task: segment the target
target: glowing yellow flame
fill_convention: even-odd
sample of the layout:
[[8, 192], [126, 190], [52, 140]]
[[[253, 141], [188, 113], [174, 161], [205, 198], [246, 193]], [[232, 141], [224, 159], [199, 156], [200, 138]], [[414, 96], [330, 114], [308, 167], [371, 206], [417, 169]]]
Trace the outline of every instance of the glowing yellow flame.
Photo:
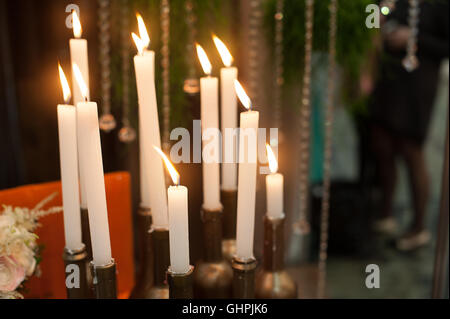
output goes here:
[[196, 44], [196, 46], [198, 57], [203, 69], [205, 74], [210, 75], [211, 73], [212, 67], [210, 62], [203, 48], [198, 44]]
[[88, 89], [85, 82], [83, 78], [83, 76], [77, 64], [75, 62], [72, 66], [73, 71], [76, 79], [76, 81], [81, 91], [83, 97], [87, 100], [88, 94]]
[[60, 64], [59, 62], [58, 64], [59, 74], [61, 86], [62, 86], [63, 94], [64, 99], [65, 103], [68, 103], [71, 97], [71, 93], [69, 85], [66, 77], [64, 73]]
[[244, 107], [248, 109], [251, 109], [251, 101], [244, 89], [238, 80], [234, 80], [235, 88], [236, 93]]
[[72, 22], [74, 37], [77, 38], [81, 38], [82, 33], [82, 29], [80, 21], [76, 11], [74, 9], [72, 12]]
[[138, 13], [137, 12], [136, 16], [138, 24], [139, 34], [139, 36], [143, 44], [145, 49], [149, 46], [150, 42], [150, 39], [144, 22], [142, 16]]
[[168, 171], [171, 176], [172, 180], [175, 185], [179, 185], [180, 181], [180, 176], [179, 174], [173, 165], [167, 157], [161, 150], [161, 149], [155, 146], [152, 147], [158, 152], [158, 153], [162, 158]]
[[226, 67], [230, 67], [232, 63], [233, 59], [233, 58], [225, 44], [220, 40], [217, 36], [213, 35], [213, 40], [224, 64]]
[[276, 173], [278, 169], [278, 163], [274, 153], [270, 145], [268, 144], [266, 144], [267, 156], [268, 156], [269, 168], [271, 172], [272, 173]]
[[146, 47], [144, 43], [139, 36], [138, 36], [134, 33], [131, 34], [137, 48], [139, 55], [142, 55]]

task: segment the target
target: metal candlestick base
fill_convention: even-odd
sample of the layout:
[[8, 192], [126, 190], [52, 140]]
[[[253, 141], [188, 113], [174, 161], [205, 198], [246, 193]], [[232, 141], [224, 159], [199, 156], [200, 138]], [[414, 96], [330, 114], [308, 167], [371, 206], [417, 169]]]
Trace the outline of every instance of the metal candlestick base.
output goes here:
[[93, 279], [95, 296], [96, 299], [117, 299], [116, 271], [116, 264], [113, 259], [110, 264], [99, 266], [95, 266], [92, 261], [90, 264]]
[[166, 276], [166, 270], [168, 269], [170, 261], [169, 244], [169, 233], [168, 229], [158, 229], [152, 228], [148, 234], [150, 238], [152, 248], [154, 255], [154, 264], [152, 268], [154, 269], [153, 275], [153, 279], [154, 285], [148, 288], [149, 289], [144, 290], [144, 294], [143, 298], [150, 299], [169, 299], [169, 287], [167, 283]]
[[194, 292], [195, 298], [209, 298], [213, 299], [224, 298], [230, 298], [232, 293], [232, 283], [233, 273], [230, 265], [222, 256], [222, 210], [210, 211], [202, 208], [201, 216], [203, 224], [203, 240], [205, 247], [205, 251], [204, 260], [200, 261], [196, 266], [196, 270], [194, 274]]
[[150, 209], [141, 206], [138, 210], [137, 215], [137, 268], [135, 282], [136, 283], [130, 295], [130, 299], [139, 299], [146, 298], [147, 293], [154, 283], [154, 273], [153, 269], [154, 265], [153, 247], [151, 237], [149, 234], [152, 222], [152, 217]]
[[267, 217], [264, 218], [264, 240], [263, 263], [263, 267], [257, 274], [256, 280], [255, 295], [257, 299], [292, 299], [297, 298], [297, 286], [294, 281], [284, 269], [284, 224], [285, 218], [283, 214], [283, 217], [274, 219]]
[[223, 258], [231, 265], [233, 258], [236, 253], [236, 240], [234, 239], [223, 239], [222, 242], [222, 250]]
[[193, 299], [193, 272], [194, 268], [192, 265], [188, 272], [184, 274], [180, 274], [174, 273], [169, 268], [167, 272], [167, 276], [169, 287], [169, 299]]
[[224, 259], [230, 262], [230, 264], [236, 252], [236, 229], [237, 207], [237, 190], [221, 190], [221, 201], [223, 205], [223, 231], [222, 248], [222, 252]]
[[67, 299], [88, 299], [93, 298], [92, 281], [87, 280], [93, 278], [89, 275], [88, 277], [88, 257], [85, 245], [83, 244], [82, 248], [78, 250], [70, 250], [65, 248], [63, 253], [63, 257], [65, 268], [66, 279], [65, 282], [67, 294]]
[[92, 250], [90, 232], [89, 220], [88, 209], [86, 208], [81, 208], [80, 211], [81, 216], [82, 236], [82, 240], [86, 248], [87, 256], [88, 261], [92, 260]]
[[233, 275], [233, 298], [242, 299], [253, 299], [255, 296], [255, 271], [257, 264], [256, 259], [253, 258], [248, 260], [241, 260], [235, 256], [232, 261]]

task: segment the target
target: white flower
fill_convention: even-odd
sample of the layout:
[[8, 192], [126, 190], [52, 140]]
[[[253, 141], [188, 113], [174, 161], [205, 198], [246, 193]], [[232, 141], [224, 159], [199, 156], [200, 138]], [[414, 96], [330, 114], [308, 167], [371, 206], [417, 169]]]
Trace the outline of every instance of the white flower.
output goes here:
[[16, 249], [13, 253], [12, 255], [19, 265], [22, 266], [25, 271], [26, 276], [31, 276], [34, 272], [36, 265], [36, 260], [34, 256], [34, 250], [33, 250], [29, 247], [27, 245], [23, 244], [21, 248], [22, 249]]
[[4, 213], [0, 215], [0, 228], [6, 227], [10, 227], [14, 225], [15, 224], [15, 220], [13, 216], [12, 216], [8, 214]]
[[13, 259], [15, 258], [10, 256], [8, 257], [3, 255], [0, 259], [0, 292], [8, 292], [16, 290], [17, 288], [22, 282], [25, 278], [25, 271], [23, 267]]
[[0, 299], [5, 298], [19, 298], [22, 296], [15, 291], [25, 278], [33, 275], [36, 269], [36, 260], [35, 255], [37, 251], [36, 236], [33, 231], [39, 226], [38, 219], [44, 216], [62, 211], [62, 207], [53, 207], [44, 211], [42, 207], [50, 201], [56, 194], [56, 192], [39, 203], [36, 207], [32, 209], [8, 206], [3, 205], [3, 209], [0, 212]]

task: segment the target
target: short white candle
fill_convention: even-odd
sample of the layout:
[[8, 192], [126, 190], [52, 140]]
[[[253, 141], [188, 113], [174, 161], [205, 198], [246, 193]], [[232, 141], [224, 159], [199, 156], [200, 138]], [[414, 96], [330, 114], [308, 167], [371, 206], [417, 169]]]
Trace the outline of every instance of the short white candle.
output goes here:
[[[240, 114], [240, 128], [239, 153], [238, 193], [237, 208], [237, 221], [236, 254], [239, 259], [246, 260], [253, 258], [254, 227], [255, 217], [256, 178], [257, 168], [257, 136], [259, 117], [259, 112], [250, 110]], [[242, 103], [247, 109], [251, 109], [251, 102], [239, 82], [236, 79], [235, 84], [237, 93]]]
[[184, 186], [170, 186], [168, 190], [169, 226], [170, 263], [171, 269], [174, 273], [187, 273], [190, 268], [189, 258], [188, 215], [188, 189]]
[[[197, 50], [204, 72], [209, 76], [200, 78], [201, 100], [201, 122], [202, 126], [203, 154], [202, 169], [203, 167], [203, 207], [207, 210], [216, 210], [221, 209], [220, 194], [220, 179], [219, 152], [220, 146], [219, 129], [218, 90], [218, 78], [210, 76], [211, 70], [211, 65], [204, 51], [201, 46], [197, 44]], [[215, 150], [217, 157], [214, 156], [206, 150]], [[205, 135], [206, 130], [215, 135], [209, 134]]]
[[164, 170], [161, 158], [154, 153], [152, 146], [154, 145], [160, 148], [161, 143], [156, 94], [154, 65], [155, 61], [155, 55], [154, 51], [146, 50], [150, 40], [147, 33], [144, 23], [140, 15], [137, 15], [140, 33], [140, 37], [133, 33], [132, 36], [136, 44], [139, 53], [134, 57], [134, 61], [139, 109], [139, 129], [140, 151], [140, 171], [141, 193], [141, 204], [145, 207], [150, 208], [152, 212], [153, 227], [160, 228], [165, 228], [168, 226], [167, 203], [167, 199]]
[[[81, 38], [82, 32], [81, 24], [78, 16], [75, 10], [72, 12], [73, 28], [74, 38], [70, 39], [69, 42], [71, 61], [72, 65], [77, 64], [85, 80], [88, 89], [87, 96], [87, 100], [89, 100], [89, 78], [88, 55], [88, 47], [87, 40]], [[85, 177], [80, 173], [83, 171], [82, 166], [85, 165], [81, 159], [79, 153], [79, 149], [84, 147], [82, 145], [78, 145], [78, 159], [81, 196], [81, 208], [87, 208], [87, 201]], [[76, 82], [75, 76], [72, 72], [73, 102], [75, 106], [80, 102], [84, 101], [84, 98], [80, 89]], [[78, 143], [82, 143], [78, 131]]]
[[168, 201], [169, 223], [169, 237], [170, 259], [170, 268], [173, 273], [184, 274], [190, 270], [189, 249], [188, 207], [188, 191], [187, 187], [179, 185], [179, 175], [167, 157], [159, 148], [155, 147], [155, 149], [163, 159], [175, 185], [168, 188]]
[[[94, 102], [80, 102], [77, 106], [77, 114], [79, 126], [81, 133], [81, 138], [85, 147], [80, 150], [81, 157], [86, 164], [83, 172], [86, 177], [86, 185], [89, 221], [93, 258], [93, 262], [95, 266], [110, 264], [112, 260], [108, 219], [104, 178], [101, 147], [97, 104]], [[81, 73], [77, 65], [73, 65], [73, 71], [76, 75], [77, 81], [82, 89], [82, 93], [87, 92], [87, 88], [84, 83]]]
[[237, 98], [234, 86], [234, 82], [237, 78], [238, 74], [238, 69], [231, 66], [233, 59], [224, 43], [217, 37], [214, 36], [213, 37], [214, 42], [218, 50], [225, 67], [220, 70], [221, 104], [221, 121], [222, 143], [222, 166], [221, 164], [222, 182], [221, 186], [223, 190], [236, 190], [237, 186], [237, 154], [236, 149], [237, 143], [237, 139], [234, 134], [227, 134], [227, 131], [235, 130], [237, 127], [238, 114], [237, 109]]
[[[58, 124], [60, 163], [64, 222], [65, 244], [66, 249], [73, 251], [81, 249], [82, 245], [80, 211], [79, 195], [78, 174], [76, 115], [76, 110], [73, 105], [63, 104], [57, 106]], [[62, 69], [59, 65], [60, 78], [63, 89], [64, 99], [67, 104], [70, 99], [70, 89]]]
[[278, 165], [277, 161], [273, 152], [270, 146], [266, 145], [267, 152], [271, 174], [266, 176], [266, 189], [267, 211], [267, 216], [271, 218], [279, 218], [283, 217], [283, 191], [284, 179], [283, 174], [277, 173]]

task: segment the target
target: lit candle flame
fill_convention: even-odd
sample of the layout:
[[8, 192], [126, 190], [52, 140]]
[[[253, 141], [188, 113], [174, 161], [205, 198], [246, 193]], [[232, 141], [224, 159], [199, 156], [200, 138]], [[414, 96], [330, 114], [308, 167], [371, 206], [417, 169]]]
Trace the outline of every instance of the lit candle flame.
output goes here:
[[75, 62], [72, 66], [73, 71], [78, 85], [85, 100], [87, 100], [88, 94], [88, 89], [86, 84], [83, 78], [83, 76], [77, 64]]
[[252, 108], [252, 104], [250, 99], [242, 86], [238, 80], [234, 80], [235, 88], [236, 93], [244, 107], [249, 110]]
[[131, 34], [137, 48], [139, 56], [140, 55], [142, 55], [146, 47], [144, 42], [143, 42], [141, 38], [134, 33]]
[[82, 33], [82, 29], [81, 24], [77, 13], [74, 9], [72, 12], [72, 22], [74, 37], [77, 38], [81, 38]]
[[220, 55], [223, 62], [226, 67], [230, 67], [233, 61], [233, 58], [225, 44], [215, 35], [213, 35], [213, 40]]
[[162, 158], [168, 171], [171, 176], [173, 183], [178, 186], [180, 182], [180, 176], [179, 174], [173, 165], [167, 157], [161, 150], [161, 149], [155, 146], [153, 146], [153, 147]]
[[272, 173], [276, 173], [278, 169], [278, 163], [274, 153], [270, 145], [268, 144], [266, 144], [267, 156], [268, 156], [269, 168], [271, 172]]
[[203, 48], [198, 44], [196, 44], [196, 47], [199, 60], [202, 66], [203, 70], [205, 74], [209, 75], [211, 74], [212, 66]]
[[144, 50], [145, 49], [149, 46], [150, 42], [150, 39], [148, 34], [147, 29], [143, 20], [142, 16], [138, 13], [137, 12], [136, 16], [138, 24], [139, 34], [139, 36], [144, 46]]
[[71, 97], [71, 93], [69, 85], [67, 79], [59, 62], [58, 61], [58, 65], [60, 81], [62, 87], [64, 100], [66, 104], [68, 103]]

